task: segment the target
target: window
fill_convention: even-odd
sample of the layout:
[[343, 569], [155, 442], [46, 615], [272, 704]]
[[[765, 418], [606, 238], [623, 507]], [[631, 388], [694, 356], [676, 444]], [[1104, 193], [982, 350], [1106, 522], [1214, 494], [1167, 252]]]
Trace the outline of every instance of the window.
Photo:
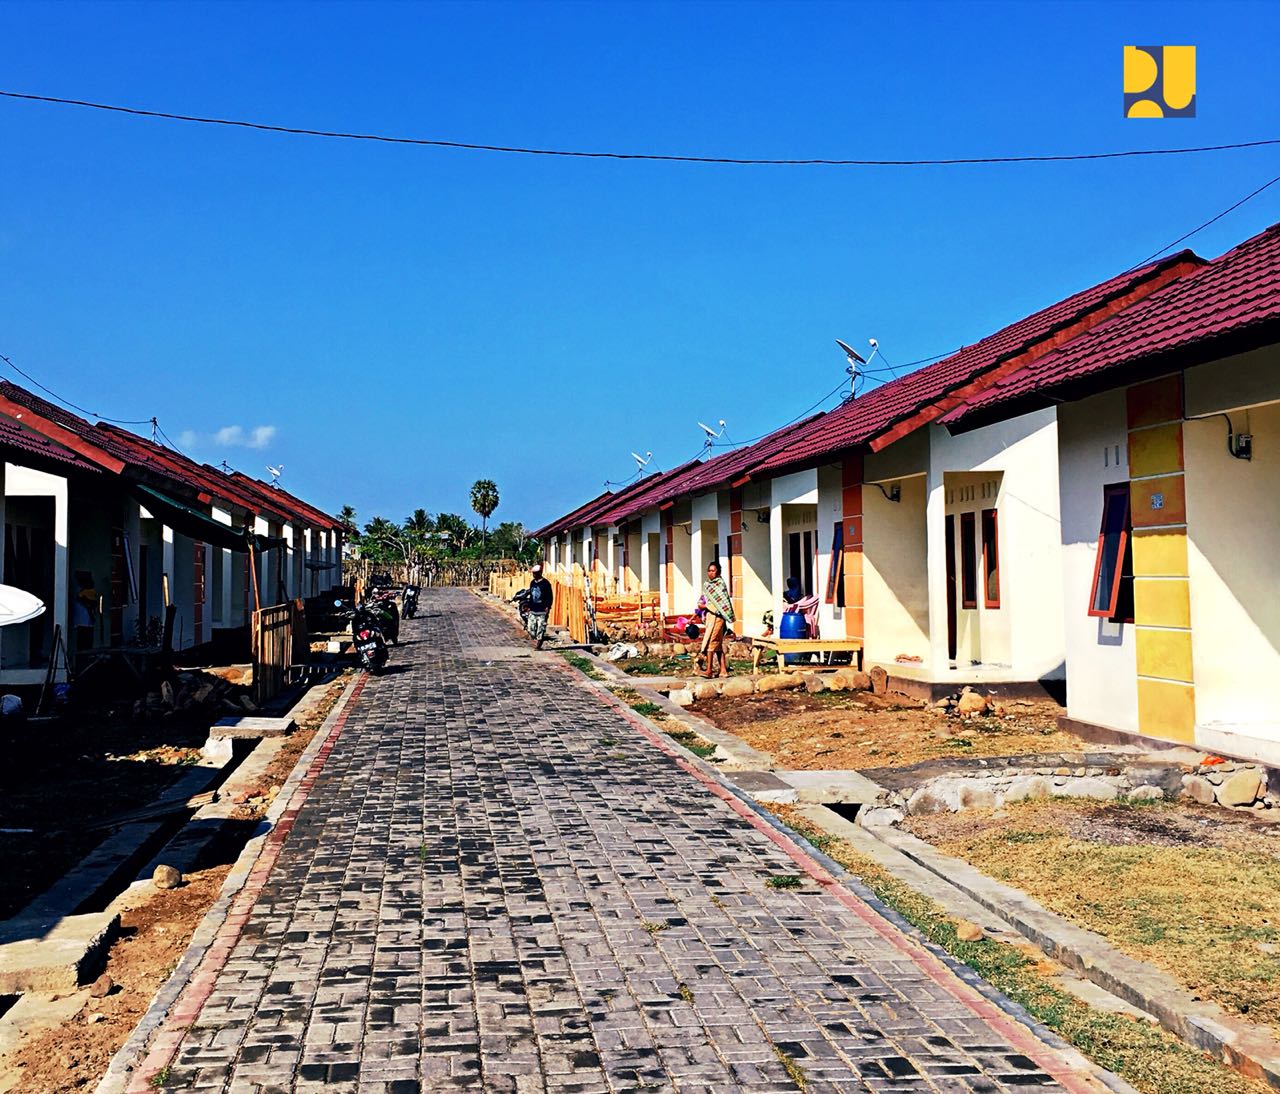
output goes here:
[[836, 521], [833, 526], [832, 546], [825, 600], [828, 604], [834, 604], [839, 607], [844, 607], [845, 603], [842, 577], [843, 543], [843, 521]]
[[1000, 604], [999, 556], [998, 539], [998, 521], [996, 508], [982, 510], [982, 522], [981, 526], [984, 585], [984, 606], [989, 609], [998, 609]]
[[974, 512], [965, 512], [960, 515], [961, 551], [961, 606], [965, 609], [976, 609], [977, 603], [976, 519]]
[[1104, 486], [1103, 511], [1090, 598], [1089, 615], [1124, 622], [1133, 622], [1133, 587], [1129, 483]]

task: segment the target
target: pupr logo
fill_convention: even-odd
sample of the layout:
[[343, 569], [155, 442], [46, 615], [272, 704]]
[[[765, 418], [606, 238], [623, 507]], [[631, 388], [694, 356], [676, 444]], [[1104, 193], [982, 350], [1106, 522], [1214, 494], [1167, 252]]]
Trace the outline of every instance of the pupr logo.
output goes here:
[[1196, 116], [1196, 63], [1194, 46], [1124, 46], [1124, 115], [1129, 118], [1191, 118]]

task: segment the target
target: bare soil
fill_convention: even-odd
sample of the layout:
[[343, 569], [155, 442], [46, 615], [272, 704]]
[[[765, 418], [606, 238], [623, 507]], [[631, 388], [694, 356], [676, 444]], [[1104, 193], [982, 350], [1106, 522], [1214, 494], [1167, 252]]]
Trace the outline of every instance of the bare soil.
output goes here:
[[790, 769], [864, 769], [905, 766], [942, 757], [1003, 756], [1084, 750], [1090, 746], [1073, 734], [1057, 729], [1056, 718], [1062, 709], [1050, 700], [1013, 700], [1000, 703], [995, 716], [964, 719], [902, 696], [854, 692], [778, 691], [738, 698], [717, 698], [696, 703], [696, 712], [774, 758], [778, 765]]
[[0, 1089], [11, 1080], [13, 1094], [63, 1094], [92, 1088], [145, 1012], [154, 995], [179, 960], [197, 926], [216, 897], [230, 867], [224, 864], [188, 875], [183, 885], [171, 891], [156, 890], [149, 902], [122, 915], [122, 936], [111, 949], [106, 971], [117, 986], [104, 999], [87, 998], [80, 1012], [63, 1025], [26, 1034], [21, 1046], [0, 1061]]
[[1007, 806], [1000, 810], [910, 817], [904, 826], [945, 852], [965, 859], [984, 872], [1031, 895], [1052, 910], [1107, 938], [1122, 951], [1166, 970], [1194, 992], [1243, 1017], [1280, 1030], [1280, 825], [1254, 814], [1179, 803], [1141, 805], [1053, 800]]

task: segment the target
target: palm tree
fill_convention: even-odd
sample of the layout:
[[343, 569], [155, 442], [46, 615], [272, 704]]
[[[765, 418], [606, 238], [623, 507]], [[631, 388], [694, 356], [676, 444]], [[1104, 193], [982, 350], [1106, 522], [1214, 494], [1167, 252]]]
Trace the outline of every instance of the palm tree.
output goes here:
[[497, 486], [492, 480], [482, 479], [476, 481], [471, 488], [470, 500], [472, 509], [482, 517], [482, 532], [487, 542], [487, 519], [495, 511], [499, 504], [499, 494]]

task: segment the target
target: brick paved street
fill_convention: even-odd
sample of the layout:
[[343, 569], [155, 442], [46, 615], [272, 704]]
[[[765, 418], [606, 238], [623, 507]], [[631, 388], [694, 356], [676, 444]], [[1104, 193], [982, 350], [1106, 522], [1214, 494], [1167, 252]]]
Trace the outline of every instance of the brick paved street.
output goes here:
[[[532, 655], [509, 622], [465, 591], [428, 591], [387, 676], [370, 680], [357, 700], [204, 1007], [181, 1043], [167, 1086], [212, 1091], [430, 1091], [466, 1087], [497, 1091], [715, 1090], [794, 1091], [798, 1084], [778, 1053], [794, 1060], [810, 1090], [983, 1091], [1063, 1089], [1027, 1056], [1028, 1034], [1014, 1047], [1007, 1022], [989, 1023], [955, 979], [857, 901], [861, 915], [808, 879], [799, 891], [770, 890], [769, 877], [801, 872], [783, 849], [659, 749], [552, 654]], [[1069, 1068], [1042, 1045], [1037, 1056], [1069, 1083]]]

